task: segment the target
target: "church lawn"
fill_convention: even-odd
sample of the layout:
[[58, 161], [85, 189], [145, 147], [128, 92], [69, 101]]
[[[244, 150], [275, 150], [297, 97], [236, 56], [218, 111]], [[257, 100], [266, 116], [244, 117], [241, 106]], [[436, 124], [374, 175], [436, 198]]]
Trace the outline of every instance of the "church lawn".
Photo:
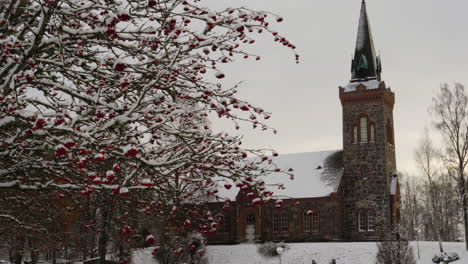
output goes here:
[[[290, 249], [283, 254], [282, 260], [282, 264], [311, 264], [313, 259], [319, 264], [329, 264], [332, 258], [336, 259], [337, 264], [374, 264], [377, 247], [375, 243], [371, 242], [355, 242], [353, 243], [289, 243]], [[265, 259], [257, 254], [257, 245], [253, 244], [239, 244], [241, 245], [219, 246], [208, 246], [208, 258], [211, 264], [275, 264], [279, 263], [279, 259]], [[421, 257], [417, 264], [431, 264], [433, 255], [439, 252], [439, 247], [437, 242], [420, 242], [420, 251]], [[464, 243], [447, 242], [442, 244], [446, 252], [456, 252], [462, 259], [452, 263], [457, 264], [468, 263], [468, 253], [465, 249]], [[136, 252], [133, 259], [135, 264], [154, 264], [156, 263], [150, 254], [151, 250], [141, 250]], [[411, 242], [416, 257], [417, 259], [417, 247], [416, 242]]]

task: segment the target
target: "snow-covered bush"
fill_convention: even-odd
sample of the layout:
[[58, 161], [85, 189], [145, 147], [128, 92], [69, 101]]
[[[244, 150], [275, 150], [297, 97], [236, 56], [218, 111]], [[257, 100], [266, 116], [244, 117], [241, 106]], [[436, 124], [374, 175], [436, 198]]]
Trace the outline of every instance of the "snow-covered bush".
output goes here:
[[180, 264], [184, 263], [197, 264], [209, 264], [208, 260], [206, 256], [206, 241], [205, 237], [201, 234], [196, 232], [192, 232], [186, 237], [176, 236], [167, 234], [161, 241], [159, 247], [155, 253], [154, 251], [154, 255], [160, 264]]
[[278, 250], [276, 249], [281, 248], [283, 249], [283, 252], [289, 249], [290, 248], [289, 245], [283, 242], [276, 243], [274, 242], [265, 242], [267, 243], [260, 244], [257, 248], [257, 252], [262, 256], [266, 258], [271, 258], [279, 256]]
[[378, 250], [376, 258], [376, 264], [416, 264], [416, 261], [413, 250], [411, 246], [409, 246], [409, 242], [402, 233], [402, 229], [398, 226], [395, 226], [394, 228], [387, 231], [383, 241], [377, 243]]
[[432, 259], [433, 263], [440, 264], [446, 264], [459, 260], [459, 257], [457, 253], [451, 253], [443, 252], [439, 255], [435, 255]]

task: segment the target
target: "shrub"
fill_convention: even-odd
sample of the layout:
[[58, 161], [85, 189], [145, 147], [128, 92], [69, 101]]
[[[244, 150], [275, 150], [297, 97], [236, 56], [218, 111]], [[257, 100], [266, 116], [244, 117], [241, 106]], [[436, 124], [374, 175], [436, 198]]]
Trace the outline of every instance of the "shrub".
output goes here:
[[260, 244], [257, 249], [257, 252], [262, 256], [266, 258], [271, 258], [276, 257], [279, 255], [277, 251], [277, 248], [281, 247], [285, 251], [289, 249], [290, 248], [286, 243], [282, 242], [277, 243], [273, 242], [268, 242], [266, 243]]
[[168, 235], [164, 237], [160, 240], [160, 245], [159, 249], [155, 255], [155, 257], [159, 262], [161, 264], [180, 264], [184, 263], [197, 264], [209, 264], [208, 260], [206, 257], [206, 249], [205, 247], [206, 243], [206, 239], [199, 233], [190, 233], [187, 237], [176, 236], [172, 236]]

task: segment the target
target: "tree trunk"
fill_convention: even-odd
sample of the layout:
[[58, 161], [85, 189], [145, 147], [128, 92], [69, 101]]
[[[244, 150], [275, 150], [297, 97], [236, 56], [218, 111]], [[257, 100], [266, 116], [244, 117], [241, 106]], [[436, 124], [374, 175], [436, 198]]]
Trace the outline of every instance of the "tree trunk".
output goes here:
[[466, 193], [463, 193], [462, 198], [463, 213], [464, 223], [465, 239], [465, 243], [466, 249], [468, 252], [468, 199], [466, 195]]

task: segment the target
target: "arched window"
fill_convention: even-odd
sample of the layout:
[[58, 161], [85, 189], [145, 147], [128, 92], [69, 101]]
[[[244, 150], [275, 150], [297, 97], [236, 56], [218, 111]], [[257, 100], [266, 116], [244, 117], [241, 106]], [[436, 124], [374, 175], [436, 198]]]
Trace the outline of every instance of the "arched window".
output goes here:
[[303, 216], [304, 216], [303, 220], [304, 230], [306, 232], [319, 232], [319, 214], [318, 210], [313, 209], [313, 214], [309, 214], [311, 210], [309, 210], [305, 211]]
[[370, 126], [370, 142], [375, 142], [375, 126], [376, 125], [372, 124]]
[[368, 122], [367, 117], [361, 117], [360, 120], [360, 142], [363, 143], [367, 143], [368, 141]]
[[363, 232], [367, 231], [367, 215], [365, 210], [359, 210], [357, 216], [358, 230], [359, 232]]
[[370, 231], [375, 231], [375, 211], [373, 210], [369, 210], [367, 213], [367, 230]]

